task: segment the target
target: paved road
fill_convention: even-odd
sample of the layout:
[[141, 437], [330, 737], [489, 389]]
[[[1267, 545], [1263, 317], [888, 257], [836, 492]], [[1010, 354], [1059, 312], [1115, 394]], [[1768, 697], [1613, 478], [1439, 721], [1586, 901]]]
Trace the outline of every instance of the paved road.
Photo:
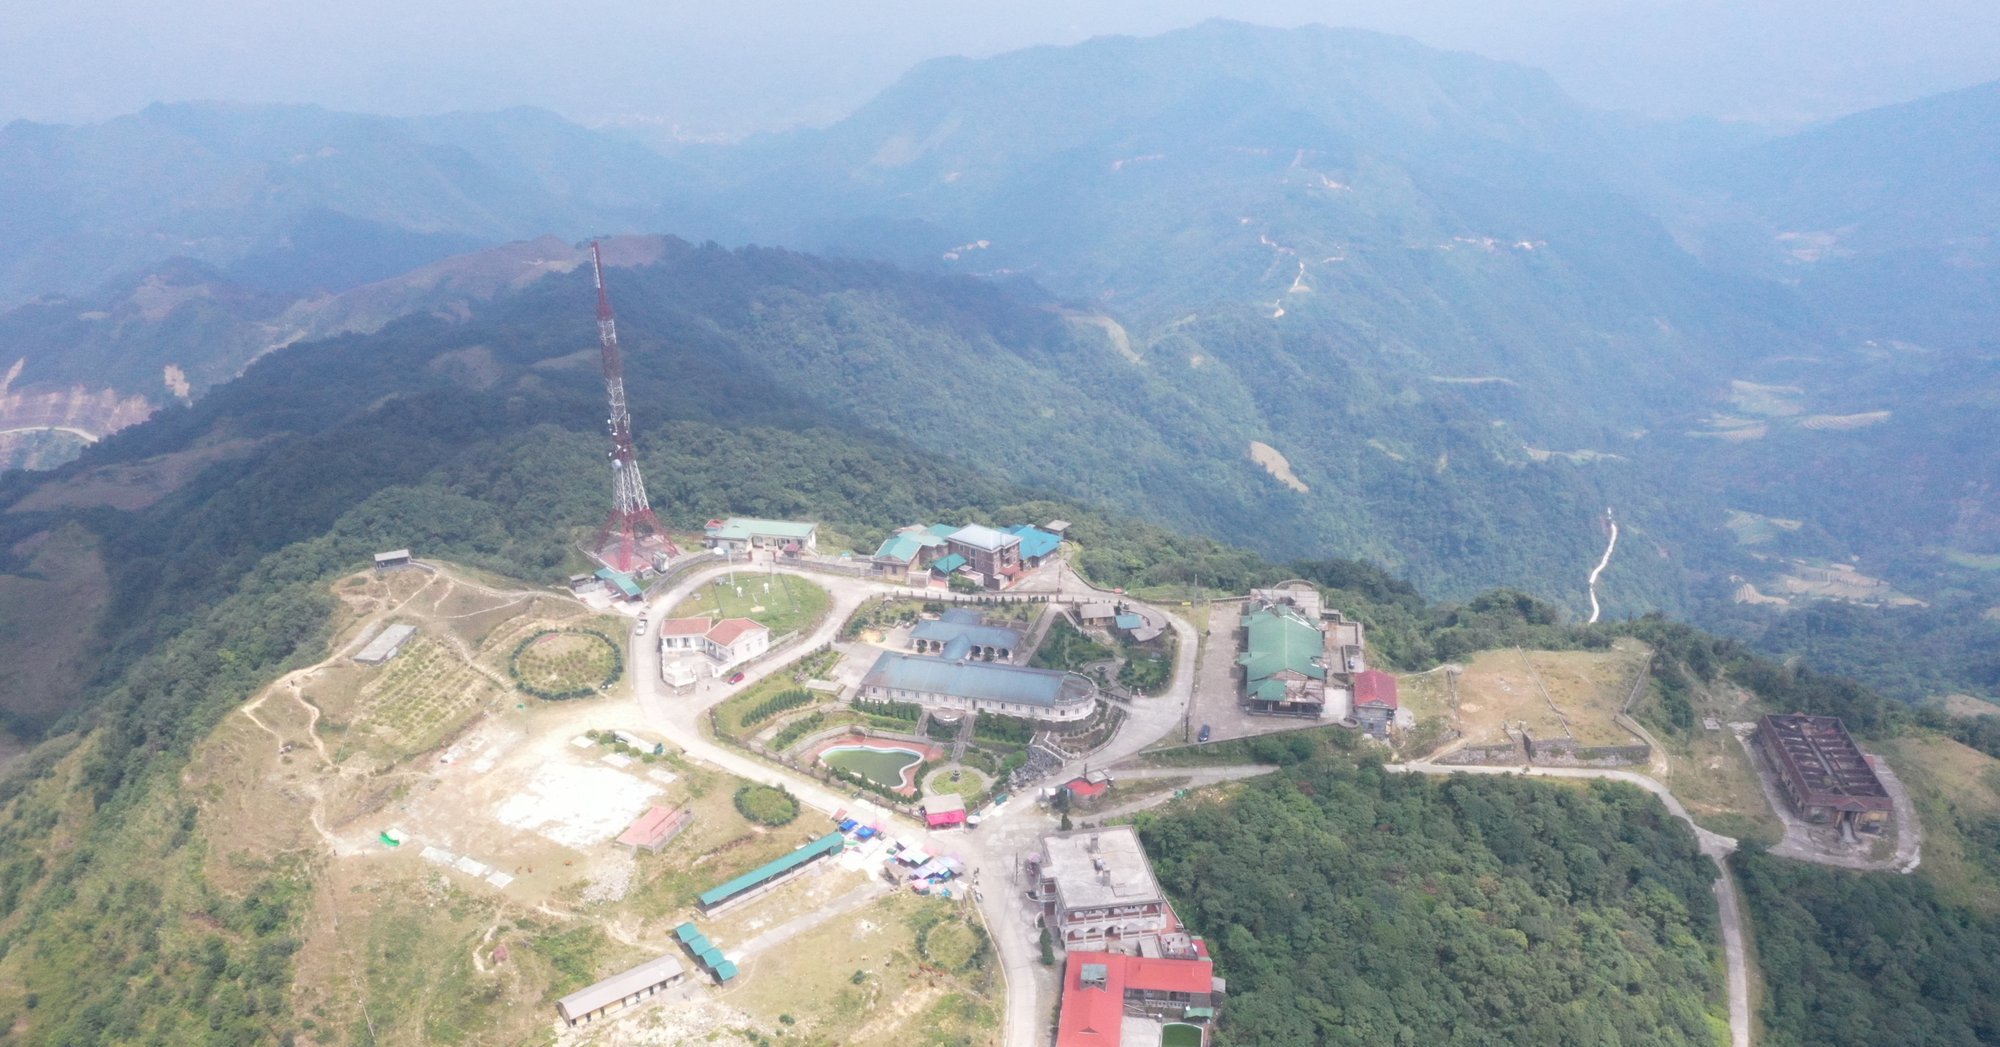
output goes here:
[[[734, 686], [706, 680], [685, 694], [676, 695], [661, 681], [658, 646], [650, 635], [633, 645], [631, 663], [637, 701], [651, 727], [691, 757], [750, 780], [786, 786], [806, 805], [828, 813], [844, 809], [888, 822], [892, 816], [864, 795], [847, 795], [818, 781], [704, 738], [699, 725], [709, 708], [787, 665], [796, 654], [832, 641], [845, 621], [864, 601], [880, 595], [923, 596], [905, 586], [762, 563], [753, 567], [724, 564], [694, 573], [651, 601], [651, 619], [658, 622], [673, 605], [722, 574], [774, 571], [802, 576], [828, 589], [834, 598], [826, 619], [798, 642], [745, 670], [746, 680]], [[932, 833], [906, 822], [899, 824], [895, 836], [932, 843], [965, 859], [969, 867], [979, 871], [982, 900], [977, 903], [999, 953], [1005, 986], [1005, 1047], [1043, 1047], [1041, 1033], [1059, 988], [1055, 972], [1039, 963], [1039, 936], [1030, 904], [1012, 881], [1019, 859], [1033, 850], [1039, 837], [1055, 828], [1054, 818], [1023, 800], [988, 815], [976, 831]], [[1166, 693], [1130, 703], [1127, 722], [1105, 749], [1072, 762], [1054, 779], [1060, 781], [1087, 765], [1103, 767], [1140, 751], [1179, 725], [1191, 694], [1199, 639], [1191, 625], [1174, 614], [1166, 617], [1179, 638], [1174, 679]], [[1097, 592], [1071, 572], [1058, 580], [1064, 597]]]
[[[1041, 1033], [1060, 987], [1054, 970], [1041, 967], [1034, 913], [1015, 878], [1019, 859], [1032, 851], [1039, 836], [1053, 829], [1054, 819], [1024, 799], [988, 816], [977, 831], [934, 833], [904, 823], [895, 830], [897, 837], [934, 843], [965, 858], [982, 890], [979, 908], [999, 953], [1006, 991], [1004, 1044], [1008, 1047], [1044, 1047]], [[698, 726], [707, 709], [788, 664], [792, 652], [810, 650], [833, 639], [844, 620], [869, 597], [885, 594], [917, 595], [905, 587], [778, 566], [774, 569], [809, 578], [834, 594], [828, 617], [798, 643], [746, 671], [746, 681], [733, 687], [707, 681], [685, 695], [675, 695], [660, 681], [658, 645], [649, 638], [635, 645], [631, 662], [639, 704], [654, 728], [692, 757], [751, 780], [786, 786], [807, 805], [829, 813], [844, 808], [890, 819], [880, 807], [861, 796], [844, 795], [815, 780], [705, 739]], [[1702, 851], [1717, 863], [1715, 888], [1724, 942], [1733, 1047], [1749, 1047], [1748, 978], [1739, 907], [1724, 859], [1737, 841], [1700, 828], [1666, 787], [1646, 775], [1615, 769], [1537, 768], [1528, 773], [1551, 777], [1604, 778], [1629, 782], [1658, 796], [1670, 812], [1693, 827]], [[1067, 765], [1054, 781], [1082, 771], [1085, 765], [1108, 767], [1143, 750], [1181, 725], [1193, 693], [1200, 638], [1190, 622], [1161, 609], [1178, 638], [1174, 678], [1166, 693], [1132, 703], [1126, 724], [1103, 750]], [[653, 601], [654, 621], [696, 588], [740, 567], [720, 566], [690, 576]], [[1217, 780], [1269, 772], [1269, 767], [1246, 767], [1128, 772], [1127, 777], [1215, 775]], [[1387, 766], [1392, 770], [1431, 774], [1524, 772], [1503, 767], [1447, 767], [1422, 762]], [[1059, 586], [1064, 597], [1094, 591], [1063, 564]]]
[[[1188, 783], [1184, 788], [1192, 789], [1274, 773], [1279, 768], [1271, 765], [1234, 765], [1220, 767], [1156, 768], [1121, 771], [1116, 774], [1118, 782], [1154, 778], [1188, 778]], [[1105, 809], [1082, 812], [1084, 816], [1095, 822], [1121, 817], [1158, 806], [1172, 799], [1178, 790], [1166, 790], [1132, 802]]]
[[1718, 873], [1711, 889], [1717, 901], [1725, 956], [1727, 994], [1732, 1047], [1751, 1047], [1747, 957], [1741, 913], [1734, 882], [1724, 859], [1737, 848], [1737, 840], [1708, 831], [1695, 824], [1688, 812], [1664, 785], [1647, 776], [1624, 770], [1585, 768], [1531, 768], [1476, 766], [1447, 766], [1422, 761], [1403, 764], [1386, 764], [1385, 770], [1442, 775], [1457, 773], [1492, 774], [1523, 774], [1546, 777], [1575, 778], [1601, 778], [1627, 782], [1655, 794], [1673, 815], [1687, 823], [1696, 835], [1701, 852], [1713, 861]]

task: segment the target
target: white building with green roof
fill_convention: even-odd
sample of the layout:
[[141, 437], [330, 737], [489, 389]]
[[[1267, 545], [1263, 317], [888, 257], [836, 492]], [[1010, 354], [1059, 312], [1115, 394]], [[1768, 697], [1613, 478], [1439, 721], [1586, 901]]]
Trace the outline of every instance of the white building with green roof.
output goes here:
[[810, 522], [733, 517], [708, 522], [704, 532], [711, 548], [732, 555], [739, 555], [752, 549], [770, 549], [794, 556], [816, 552], [817, 524]]
[[1251, 712], [1319, 717], [1326, 709], [1329, 674], [1326, 658], [1326, 637], [1319, 624], [1288, 604], [1253, 602], [1243, 617], [1244, 650], [1237, 660], [1243, 671], [1244, 706]]

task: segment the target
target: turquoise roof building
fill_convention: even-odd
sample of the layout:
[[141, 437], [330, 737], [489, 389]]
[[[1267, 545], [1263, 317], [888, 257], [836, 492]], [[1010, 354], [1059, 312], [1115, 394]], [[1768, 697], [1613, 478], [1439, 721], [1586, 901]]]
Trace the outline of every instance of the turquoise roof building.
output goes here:
[[1008, 532], [1020, 538], [1020, 555], [1024, 560], [1036, 562], [1052, 554], [1060, 547], [1062, 540], [1060, 536], [1031, 525], [1024, 524], [1009, 528]]
[[596, 572], [596, 577], [607, 582], [615, 588], [627, 599], [640, 599], [644, 592], [629, 575], [604, 566]]
[[906, 566], [913, 566], [919, 563], [923, 554], [927, 551], [944, 547], [946, 543], [944, 539], [923, 529], [910, 530], [906, 529], [893, 534], [880, 545], [874, 555], [874, 559], [895, 561]]
[[697, 901], [704, 910], [711, 909], [751, 890], [777, 880], [821, 857], [839, 853], [844, 845], [844, 836], [834, 831], [788, 854], [742, 874], [698, 895]]

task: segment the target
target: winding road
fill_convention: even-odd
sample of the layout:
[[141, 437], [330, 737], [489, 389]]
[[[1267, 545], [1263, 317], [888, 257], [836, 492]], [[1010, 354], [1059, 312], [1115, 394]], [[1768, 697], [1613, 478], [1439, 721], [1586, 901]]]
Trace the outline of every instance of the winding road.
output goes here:
[[[794, 645], [749, 668], [739, 686], [708, 680], [686, 694], [675, 694], [661, 681], [658, 646], [649, 637], [633, 644], [631, 664], [635, 703], [649, 726], [692, 758], [746, 779], [787, 787], [804, 804], [828, 813], [844, 809], [865, 820], [891, 821], [888, 812], [862, 794], [847, 795], [810, 777], [711, 741], [699, 727], [709, 708], [789, 664], [795, 654], [833, 641], [842, 625], [865, 600], [884, 595], [930, 597], [934, 594], [869, 579], [835, 575], [779, 565], [774, 569], [810, 579], [833, 594], [826, 617]], [[1060, 991], [1058, 969], [1041, 966], [1034, 908], [1010, 881], [1019, 862], [1055, 824], [1053, 818], [1027, 801], [989, 811], [977, 832], [932, 833], [905, 820], [893, 832], [900, 839], [933, 843], [966, 859], [976, 886], [982, 873], [1003, 880], [979, 892], [978, 908], [999, 954], [1005, 994], [1004, 1041], [1005, 1047], [1046, 1047], [1047, 1018]], [[1750, 1047], [1747, 961], [1740, 907], [1724, 858], [1736, 848], [1736, 840], [1701, 829], [1665, 785], [1646, 775], [1617, 769], [1448, 766], [1418, 761], [1385, 765], [1390, 771], [1429, 774], [1528, 774], [1564, 778], [1604, 778], [1628, 782], [1657, 795], [1670, 812], [1691, 826], [1703, 852], [1717, 864], [1715, 886], [1723, 938], [1732, 1047]], [[1192, 625], [1174, 613], [1155, 607], [1178, 637], [1174, 677], [1164, 693], [1126, 703], [1126, 723], [1105, 747], [1060, 769], [1050, 780], [1062, 781], [1089, 766], [1104, 768], [1135, 755], [1179, 727], [1192, 699], [1200, 637]], [[315, 748], [317, 709], [303, 699], [297, 685], [319, 668], [352, 652], [368, 634], [359, 631], [322, 663], [283, 676], [239, 710], [276, 739], [279, 735], [255, 716], [260, 706], [281, 686], [306, 707]], [[1271, 773], [1276, 768], [1260, 765], [1127, 769], [1118, 776], [1129, 779], [1185, 777], [1192, 788]], [[835, 901], [832, 913], [808, 913], [747, 943], [764, 952], [799, 931], [865, 904], [878, 890], [868, 886]], [[1063, 564], [1025, 591], [1062, 600], [1109, 597], [1136, 603], [1131, 597], [1094, 588]], [[655, 620], [692, 592], [743, 565], [720, 564], [685, 578], [650, 601]], [[537, 591], [494, 589], [422, 563], [432, 577], [414, 593], [376, 617], [384, 621], [440, 580], [501, 598], [548, 595]], [[1132, 813], [1171, 800], [1171, 790], [1092, 815], [1093, 820]], [[320, 830], [337, 852], [339, 842]]]
[[1588, 624], [1594, 624], [1600, 620], [1600, 607], [1597, 595], [1597, 583], [1601, 574], [1608, 566], [1612, 558], [1618, 538], [1618, 527], [1610, 507], [1606, 507], [1605, 517], [1609, 525], [1609, 540], [1601, 559], [1589, 574], [1587, 585], [1591, 609]]
[[[938, 599], [938, 594], [871, 579], [803, 569], [780, 564], [755, 566], [810, 579], [833, 594], [827, 617], [788, 648], [745, 670], [745, 679], [735, 686], [707, 680], [686, 694], [676, 694], [661, 681], [658, 645], [649, 639], [634, 644], [630, 661], [637, 703], [650, 726], [689, 756], [744, 778], [788, 788], [806, 805], [824, 811], [869, 812], [867, 819], [889, 821], [888, 813], [863, 794], [835, 790], [812, 778], [708, 739], [699, 726], [708, 709], [789, 664], [797, 654], [833, 641], [842, 625], [866, 600], [883, 595]], [[978, 904], [1000, 956], [1005, 989], [1005, 1044], [1009, 1047], [1044, 1047], [1040, 1033], [1059, 989], [1055, 972], [1039, 964], [1039, 939], [1033, 912], [1019, 890], [1006, 887], [984, 891]], [[1126, 723], [1103, 749], [1067, 764], [1051, 778], [1060, 782], [1089, 766], [1102, 767], [1135, 754], [1176, 728], [1191, 697], [1198, 637], [1193, 627], [1179, 616], [1163, 612], [1178, 638], [1174, 678], [1166, 693], [1128, 703]], [[971, 868], [1004, 877], [1054, 824], [1031, 803], [1017, 802], [986, 815], [978, 831], [931, 833], [904, 822], [894, 831], [897, 838], [924, 840], [965, 858]], [[744, 571], [744, 564], [720, 564], [691, 574], [648, 602], [654, 621], [700, 587], [725, 574]], [[1090, 586], [1063, 564], [1044, 586], [1024, 587], [1023, 595], [1047, 595], [1065, 602], [1114, 595]]]
[[[831, 814], [837, 809], [881, 811], [863, 795], [845, 795], [816, 780], [708, 740], [698, 726], [707, 709], [739, 690], [709, 681], [687, 695], [674, 695], [661, 681], [656, 644], [636, 643], [632, 662], [638, 702], [653, 727], [691, 756], [748, 779], [786, 786], [806, 804]], [[1455, 773], [1529, 774], [1562, 778], [1603, 778], [1631, 783], [1659, 797], [1670, 813], [1692, 827], [1702, 852], [1716, 863], [1715, 893], [1723, 941], [1732, 1047], [1751, 1047], [1747, 957], [1737, 893], [1724, 860], [1738, 841], [1701, 828], [1665, 786], [1647, 775], [1616, 769], [1573, 768], [1451, 767], [1420, 761], [1386, 766], [1392, 771], [1444, 775]], [[1006, 887], [983, 891], [979, 906], [1000, 956], [1005, 990], [1005, 1047], [1045, 1047], [1041, 1033], [1060, 987], [1053, 971], [1040, 965], [1032, 912], [1019, 890]], [[1050, 779], [1059, 782], [1089, 766], [1109, 767], [1140, 752], [1178, 727], [1191, 699], [1200, 637], [1190, 622], [1159, 608], [1177, 635], [1175, 674], [1165, 694], [1131, 702], [1125, 725], [1105, 748], [1066, 766]], [[977, 832], [932, 833], [899, 826], [897, 836], [922, 838], [965, 856], [970, 866], [1004, 876], [1053, 824], [1030, 803], [1013, 803], [987, 817]], [[780, 566], [776, 570], [809, 578], [834, 594], [826, 619], [790, 649], [804, 652], [834, 639], [841, 625], [865, 600], [882, 595], [926, 595], [894, 584]], [[1200, 785], [1251, 777], [1273, 768], [1250, 766], [1126, 771], [1125, 777], [1187, 776]], [[720, 565], [684, 579], [650, 602], [656, 619], [697, 588], [742, 565]], [[1110, 594], [1091, 585], [1060, 564], [1051, 595], [1064, 600]], [[749, 670], [743, 686], [749, 686], [792, 660], [783, 654]], [[1172, 797], [1164, 793], [1095, 818], [1154, 806]]]

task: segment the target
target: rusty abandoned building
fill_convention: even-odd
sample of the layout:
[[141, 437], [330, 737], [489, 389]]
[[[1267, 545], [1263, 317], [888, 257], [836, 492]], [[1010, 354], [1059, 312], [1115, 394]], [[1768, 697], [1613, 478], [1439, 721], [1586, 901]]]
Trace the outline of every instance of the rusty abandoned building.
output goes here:
[[1766, 715], [1760, 719], [1756, 739], [1794, 807], [1808, 822], [1874, 833], [1884, 828], [1893, 804], [1866, 756], [1861, 753], [1839, 718], [1794, 713]]

